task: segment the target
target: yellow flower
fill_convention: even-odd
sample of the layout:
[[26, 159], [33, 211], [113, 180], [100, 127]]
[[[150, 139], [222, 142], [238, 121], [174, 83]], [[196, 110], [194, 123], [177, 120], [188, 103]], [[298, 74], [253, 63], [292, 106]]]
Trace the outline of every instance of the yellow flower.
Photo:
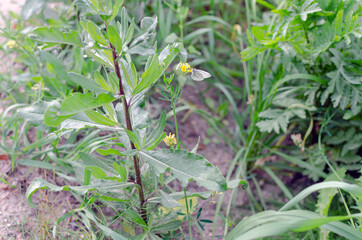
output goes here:
[[33, 89], [31, 90], [38, 91], [40, 89], [44, 90], [49, 91], [49, 89], [45, 87], [44, 88], [44, 84], [41, 85], [37, 83], [35, 84], [31, 87]]
[[175, 137], [175, 134], [168, 133], [170, 134], [163, 139], [163, 140], [167, 146], [173, 146], [177, 144], [177, 141]]
[[187, 63], [182, 63], [180, 62], [177, 68], [177, 69], [181, 69], [181, 71], [185, 73], [192, 72], [192, 70], [191, 66]]
[[10, 40], [5, 44], [10, 48], [15, 48], [17, 44], [16, 41], [12, 40]]

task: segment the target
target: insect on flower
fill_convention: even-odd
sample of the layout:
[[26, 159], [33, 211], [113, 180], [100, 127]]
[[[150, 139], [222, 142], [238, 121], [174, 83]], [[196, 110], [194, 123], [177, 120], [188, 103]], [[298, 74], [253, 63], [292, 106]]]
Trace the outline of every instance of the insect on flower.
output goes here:
[[191, 78], [196, 81], [201, 81], [207, 78], [211, 77], [211, 74], [205, 71], [194, 68], [190, 68], [192, 67], [187, 63], [182, 63], [180, 62], [177, 67], [176, 69], [180, 69], [183, 72], [187, 74], [187, 73], [191, 73]]

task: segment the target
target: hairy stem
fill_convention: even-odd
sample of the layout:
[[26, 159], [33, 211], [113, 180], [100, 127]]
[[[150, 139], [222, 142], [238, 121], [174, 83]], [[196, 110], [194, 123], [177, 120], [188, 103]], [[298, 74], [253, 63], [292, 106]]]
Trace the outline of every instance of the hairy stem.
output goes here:
[[[120, 70], [117, 58], [117, 52], [114, 46], [110, 43], [110, 48], [111, 46], [112, 52], [113, 62], [116, 74], [119, 80], [119, 95], [121, 96], [123, 105], [125, 118], [126, 122], [126, 126], [129, 131], [133, 131], [130, 115], [129, 109], [129, 105], [127, 103], [122, 83], [122, 79], [121, 77]], [[147, 222], [147, 212], [144, 205], [145, 205], [145, 200], [142, 181], [141, 176], [140, 169], [140, 165], [139, 161], [138, 156], [133, 156], [134, 171], [135, 169], [136, 184], [139, 185], [138, 192], [140, 204], [140, 208], [139, 213], [145, 222], [146, 224]], [[130, 141], [130, 144], [132, 149], [136, 149], [132, 141]]]

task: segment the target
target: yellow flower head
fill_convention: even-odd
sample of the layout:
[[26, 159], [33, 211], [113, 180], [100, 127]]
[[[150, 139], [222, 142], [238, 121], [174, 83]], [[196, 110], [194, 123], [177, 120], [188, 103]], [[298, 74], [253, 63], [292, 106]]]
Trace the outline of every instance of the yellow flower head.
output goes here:
[[12, 40], [9, 40], [6, 44], [10, 49], [13, 48], [15, 48], [17, 44], [16, 41]]
[[175, 137], [175, 134], [168, 133], [170, 134], [163, 139], [163, 140], [167, 146], [173, 146], [177, 144], [177, 141]]
[[181, 71], [185, 73], [192, 72], [192, 70], [191, 66], [187, 63], [182, 63], [180, 62], [177, 68], [177, 69], [181, 69]]

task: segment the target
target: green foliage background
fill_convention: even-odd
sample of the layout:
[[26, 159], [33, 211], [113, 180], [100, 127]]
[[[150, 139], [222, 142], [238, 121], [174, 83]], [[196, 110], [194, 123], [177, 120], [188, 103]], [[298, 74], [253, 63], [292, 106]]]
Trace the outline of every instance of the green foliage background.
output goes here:
[[[10, 69], [0, 75], [0, 87], [8, 106], [1, 116], [1, 152], [10, 156], [13, 170], [18, 164], [52, 170], [68, 184], [59, 187], [40, 178], [33, 181], [26, 192], [29, 205], [36, 207], [31, 198], [38, 189], [71, 192], [80, 203], [54, 223], [52, 237], [66, 237], [71, 233], [61, 230], [62, 221], [71, 217], [82, 222], [81, 229], [93, 239], [181, 239], [196, 233], [204, 239], [216, 238], [215, 226], [222, 218], [225, 239], [257, 239], [275, 236], [305, 239], [362, 239], [361, 199], [362, 195], [361, 137], [362, 67], [362, 3], [356, 0], [286, 0], [226, 1], [156, 0], [152, 1], [90, 0], [63, 1], [55, 8], [46, 0], [27, 0], [20, 15], [11, 14], [1, 34], [8, 39], [0, 47], [5, 54], [17, 53], [16, 62], [22, 63], [23, 69]], [[226, 176], [197, 153], [198, 145], [188, 152], [178, 135], [177, 114], [188, 109], [206, 120], [210, 127], [230, 148], [234, 157]], [[209, 71], [212, 78], [204, 80], [217, 93], [214, 98], [203, 97], [204, 108], [198, 108], [182, 100], [187, 93], [182, 91], [186, 85], [198, 88], [197, 83], [175, 69], [178, 63], [187, 61], [191, 66]], [[285, 204], [268, 202], [263, 196], [259, 181], [265, 177], [279, 187], [289, 202]], [[192, 212], [193, 198], [218, 200], [213, 220], [202, 219], [203, 208], [197, 205], [197, 211]], [[173, 115], [178, 144], [170, 149], [160, 149], [167, 122]], [[148, 99], [155, 99], [154, 92], [170, 103], [167, 111], [150, 114], [147, 110]], [[299, 193], [285, 183], [282, 176], [287, 172], [305, 179], [306, 183]], [[243, 207], [249, 217], [235, 215], [238, 195], [247, 195], [248, 205]], [[189, 181], [194, 181], [208, 190], [197, 192], [186, 191]], [[140, 159], [142, 164], [141, 175], [143, 186], [137, 180], [137, 168], [132, 159]], [[36, 127], [36, 142], [30, 142], [26, 133]], [[172, 182], [180, 182], [185, 191], [174, 191]], [[173, 208], [181, 205], [179, 199], [186, 199], [183, 212]], [[231, 192], [225, 207], [225, 194], [216, 194], [227, 190]], [[144, 188], [145, 202], [137, 194]], [[166, 213], [159, 213], [162, 207], [172, 209]], [[179, 216], [187, 221], [189, 228], [181, 223]], [[106, 206], [112, 209], [112, 214], [103, 211]], [[147, 209], [147, 218], [139, 210]], [[9, 136], [13, 139], [10, 145], [6, 140]], [[6, 176], [0, 179], [6, 183]]]

